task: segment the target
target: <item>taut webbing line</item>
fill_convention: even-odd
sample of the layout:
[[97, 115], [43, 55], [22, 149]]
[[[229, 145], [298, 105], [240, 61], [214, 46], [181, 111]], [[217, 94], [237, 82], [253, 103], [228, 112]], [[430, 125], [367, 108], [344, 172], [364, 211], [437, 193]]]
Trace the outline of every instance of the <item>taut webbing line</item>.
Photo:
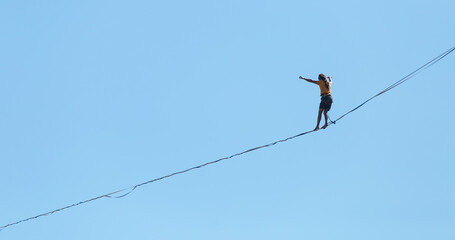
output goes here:
[[422, 71], [433, 65], [451, 53], [455, 50], [455, 46], [448, 50], [437, 57], [428, 62], [414, 71], [404, 77], [391, 85], [382, 91], [368, 99], [359, 105], [341, 116], [334, 121], [331, 121], [329, 125], [336, 123], [338, 121], [347, 115], [358, 109], [373, 99], [385, 93], [398, 86], [407, 81]]

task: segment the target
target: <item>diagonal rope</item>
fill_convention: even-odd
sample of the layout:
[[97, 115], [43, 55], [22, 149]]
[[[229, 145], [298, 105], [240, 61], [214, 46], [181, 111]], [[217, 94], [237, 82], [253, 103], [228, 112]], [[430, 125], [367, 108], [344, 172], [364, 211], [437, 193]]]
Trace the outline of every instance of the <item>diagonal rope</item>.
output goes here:
[[[138, 188], [142, 186], [168, 178], [210, 165], [236, 157], [256, 150], [273, 146], [279, 143], [285, 142], [295, 138], [315, 132], [321, 129], [316, 130], [308, 131], [264, 145], [250, 149], [225, 157], [180, 171], [138, 184], [128, 188], [123, 189], [96, 197], [86, 200], [70, 205], [28, 218], [2, 226], [0, 228], [1, 231], [8, 227], [45, 216], [84, 204], [104, 198], [121, 198], [128, 195]], [[385, 89], [346, 113], [338, 118], [334, 121], [330, 120], [329, 125], [334, 124], [346, 116], [364, 105], [371, 100], [396, 87], [407, 81], [422, 71], [433, 65], [451, 53], [455, 50], [455, 46], [440, 55], [391, 85]], [[119, 196], [114, 195], [127, 191], [127, 192]]]
[[[104, 198], [121, 198], [127, 196], [139, 187], [177, 175], [181, 174], [197, 169], [213, 164], [236, 157], [262, 148], [270, 147], [279, 143], [287, 141], [319, 130], [319, 129], [302, 133], [264, 145], [246, 150], [242, 152], [237, 153], [227, 157], [222, 158], [209, 162], [193, 167], [164, 176], [148, 181], [141, 183], [131, 187], [122, 189], [117, 191], [106, 194], [83, 201], [54, 210], [15, 222], [0, 227], [0, 231], [8, 227], [22, 223], [28, 221], [42, 217], [74, 207], [93, 201], [98, 200]], [[119, 196], [115, 196], [115, 195], [126, 191], [129, 190], [129, 191]]]
[[381, 95], [402, 84], [410, 79], [419, 73], [433, 65], [451, 53], [455, 50], [455, 46], [454, 46], [440, 55], [425, 64], [412, 72], [396, 82], [391, 85], [382, 91], [368, 99], [359, 105], [341, 116], [334, 121], [331, 120], [329, 125], [334, 124], [338, 121], [343, 118], [347, 115], [353, 112], [361, 107], [373, 99]]

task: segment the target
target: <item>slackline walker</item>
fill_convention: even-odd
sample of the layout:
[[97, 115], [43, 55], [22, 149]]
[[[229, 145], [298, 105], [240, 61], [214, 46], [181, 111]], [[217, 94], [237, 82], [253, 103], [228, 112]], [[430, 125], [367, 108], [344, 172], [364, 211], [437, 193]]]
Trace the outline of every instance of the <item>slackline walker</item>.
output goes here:
[[[104, 198], [121, 198], [126, 196], [138, 188], [145, 185], [171, 177], [176, 175], [181, 174], [197, 169], [229, 159], [260, 149], [273, 146], [279, 143], [285, 142], [292, 139], [315, 132], [320, 130], [319, 127], [320, 116], [322, 112], [326, 116], [326, 112], [330, 109], [331, 99], [329, 105], [327, 100], [323, 100], [325, 101], [322, 106], [323, 112], [319, 111], [318, 123], [317, 127], [313, 130], [305, 132], [261, 146], [253, 148], [222, 158], [180, 171], [172, 173], [168, 175], [153, 179], [133, 186], [95, 197], [44, 213], [15, 222], [10, 223], [0, 227], [0, 231], [1, 231], [8, 227], [45, 216], [87, 203]], [[451, 53], [455, 50], [455, 46], [454, 46], [414, 71], [404, 77], [377, 94], [373, 96], [351, 110], [347, 112], [335, 120], [327, 124], [327, 118], [326, 123], [322, 128], [332, 125], [354, 111], [358, 109], [373, 99], [398, 86], [407, 81], [422, 71], [436, 63]], [[324, 80], [324, 84], [319, 85], [321, 88], [321, 93], [327, 92], [325, 88], [323, 91], [323, 85], [326, 85]], [[330, 94], [330, 83], [328, 87], [329, 92]], [[298, 78], [304, 79], [302, 76]]]
[[318, 130], [321, 119], [321, 114], [324, 113], [325, 120], [325, 124], [323, 125], [322, 129], [325, 129], [328, 125], [328, 116], [327, 112], [331, 109], [331, 106], [333, 102], [333, 98], [331, 94], [332, 77], [330, 76], [326, 77], [325, 75], [321, 73], [318, 77], [318, 81], [315, 81], [311, 79], [305, 78], [301, 76], [299, 78], [315, 84], [318, 85], [321, 91], [321, 102], [320, 102], [318, 115], [316, 128], [313, 130]]

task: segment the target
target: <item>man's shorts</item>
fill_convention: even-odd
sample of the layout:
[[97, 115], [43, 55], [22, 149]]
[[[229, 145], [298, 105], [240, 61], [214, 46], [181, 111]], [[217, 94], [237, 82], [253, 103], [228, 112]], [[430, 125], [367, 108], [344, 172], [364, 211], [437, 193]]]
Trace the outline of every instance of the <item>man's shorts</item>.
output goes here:
[[328, 94], [330, 95], [325, 95], [321, 97], [321, 102], [319, 108], [322, 109], [326, 109], [328, 112], [331, 108], [331, 106], [333, 102], [333, 98], [332, 95]]

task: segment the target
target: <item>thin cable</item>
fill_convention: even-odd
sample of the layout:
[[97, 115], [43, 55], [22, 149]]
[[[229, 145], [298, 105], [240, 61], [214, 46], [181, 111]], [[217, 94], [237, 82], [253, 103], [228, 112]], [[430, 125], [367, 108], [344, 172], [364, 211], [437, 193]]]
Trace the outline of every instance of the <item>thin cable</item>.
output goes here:
[[[273, 146], [279, 143], [285, 142], [292, 139], [314, 132], [321, 130], [316, 128], [316, 130], [308, 131], [283, 139], [264, 145], [246, 150], [246, 151], [241, 152], [209, 162], [177, 172], [135, 185], [134, 186], [116, 191], [86, 200], [42, 214], [5, 225], [0, 227], [0, 231], [1, 231], [8, 227], [45, 216], [87, 203], [104, 198], [122, 198], [130, 194], [139, 187], [158, 181], [168, 178], [210, 165], [223, 161], [257, 150], [264, 148]], [[346, 113], [334, 121], [330, 119], [330, 123], [328, 125], [334, 124], [341, 119], [364, 105], [371, 100], [392, 89], [400, 85], [413, 77], [425, 69], [433, 65], [448, 55], [455, 50], [455, 46], [442, 54], [425, 64], [421, 67], [414, 71], [385, 89]], [[115, 195], [125, 191], [129, 190], [129, 191], [119, 196], [115, 196]]]
[[[0, 227], [0, 231], [1, 231], [8, 227], [45, 216], [74, 207], [93, 201], [103, 198], [122, 198], [128, 195], [138, 188], [138, 187], [168, 178], [177, 175], [181, 174], [197, 169], [213, 164], [229, 159], [233, 158], [237, 156], [263, 148], [269, 147], [279, 143], [287, 141], [297, 137], [305, 135], [319, 130], [315, 130], [309, 131], [302, 133], [264, 145], [258, 147], [252, 148], [242, 152], [234, 154], [230, 156], [222, 158], [193, 167], [164, 176], [148, 181], [141, 183], [131, 187], [122, 189], [111, 193], [106, 194], [83, 201], [70, 205], [48, 212], [12, 223]], [[128, 190], [129, 188], [129, 191], [119, 196], [115, 196], [115, 195]]]
[[391, 85], [382, 91], [368, 99], [362, 103], [351, 110], [347, 112], [335, 120], [330, 122], [329, 125], [334, 124], [338, 121], [345, 117], [347, 115], [353, 112], [361, 107], [373, 99], [381, 95], [402, 84], [418, 74], [419, 73], [433, 65], [441, 60], [451, 53], [455, 50], [455, 46], [454, 46], [440, 55], [425, 64], [409, 74], [404, 77]]

